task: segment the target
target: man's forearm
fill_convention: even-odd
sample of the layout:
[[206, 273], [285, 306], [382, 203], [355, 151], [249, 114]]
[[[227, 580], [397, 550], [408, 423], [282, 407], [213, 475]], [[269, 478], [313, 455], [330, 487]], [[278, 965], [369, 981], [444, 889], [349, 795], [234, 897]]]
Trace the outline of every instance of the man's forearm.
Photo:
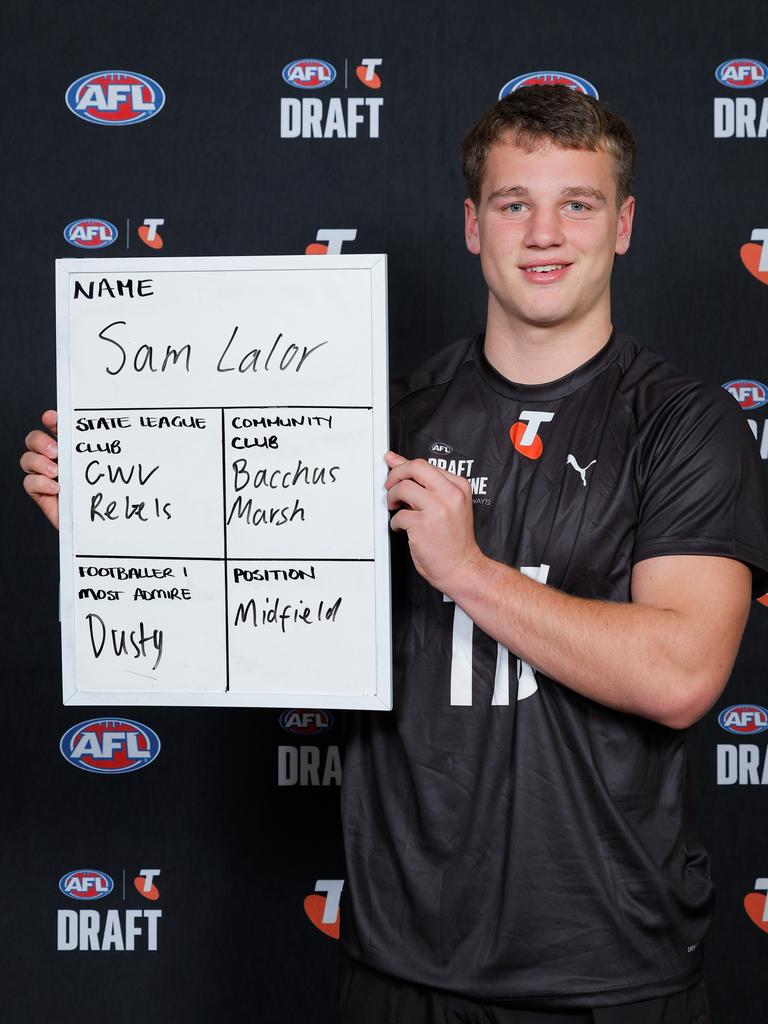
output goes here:
[[723, 656], [718, 643], [710, 647], [688, 615], [676, 609], [574, 597], [525, 577], [519, 571], [483, 556], [451, 583], [448, 594], [467, 614], [477, 626], [544, 674], [593, 700], [624, 712], [640, 715], [674, 728], [685, 728], [705, 712], [725, 684], [731, 669], [731, 658]]

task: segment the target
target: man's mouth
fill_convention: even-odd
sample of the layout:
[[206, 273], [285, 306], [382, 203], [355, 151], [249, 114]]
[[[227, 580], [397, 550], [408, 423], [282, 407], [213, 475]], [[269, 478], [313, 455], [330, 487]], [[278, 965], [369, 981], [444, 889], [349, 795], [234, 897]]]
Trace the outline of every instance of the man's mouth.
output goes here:
[[547, 275], [564, 269], [571, 264], [565, 263], [550, 263], [550, 264], [522, 266], [522, 269], [527, 273], [539, 275]]

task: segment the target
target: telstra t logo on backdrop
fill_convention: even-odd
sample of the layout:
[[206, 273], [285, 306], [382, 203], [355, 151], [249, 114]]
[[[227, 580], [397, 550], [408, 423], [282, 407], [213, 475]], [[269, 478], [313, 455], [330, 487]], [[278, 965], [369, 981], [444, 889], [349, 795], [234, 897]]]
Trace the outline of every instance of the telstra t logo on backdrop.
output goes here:
[[[714, 98], [714, 138], [766, 138], [768, 134], [768, 100], [764, 97], [760, 105], [753, 96], [723, 96]], [[768, 80], [768, 65], [753, 58], [732, 58], [721, 63], [715, 70], [715, 76], [720, 85], [732, 90], [750, 90], [764, 85]]]
[[135, 877], [133, 881], [135, 889], [146, 899], [152, 901], [158, 900], [160, 896], [159, 890], [154, 880], [161, 874], [160, 869], [154, 868], [145, 869], [140, 870], [139, 875]]
[[763, 283], [768, 285], [768, 228], [755, 228], [751, 234], [751, 241], [742, 245], [740, 251], [741, 259], [744, 266], [755, 278]]
[[163, 240], [157, 229], [164, 225], [164, 219], [160, 218], [147, 218], [138, 229], [138, 235], [142, 242], [153, 249], [161, 249], [163, 246]]
[[352, 228], [342, 229], [318, 229], [315, 242], [309, 244], [304, 251], [306, 255], [337, 255], [341, 253], [343, 242], [356, 240], [357, 229]]
[[340, 900], [344, 883], [344, 879], [317, 879], [315, 886], [315, 892], [307, 896], [304, 901], [304, 910], [311, 923], [326, 935], [334, 939], [339, 939], [340, 929]]
[[102, 125], [119, 126], [138, 123], [154, 117], [165, 104], [165, 93], [158, 83], [143, 74], [116, 70], [111, 70], [87, 74], [73, 82], [66, 91], [65, 100], [68, 107], [75, 115], [89, 122]]
[[349, 60], [344, 58], [343, 72], [337, 73], [334, 65], [321, 58], [301, 58], [293, 60], [282, 69], [282, 79], [289, 87], [304, 92], [321, 92], [321, 95], [282, 97], [280, 103], [280, 138], [333, 139], [379, 138], [380, 113], [384, 98], [369, 96], [340, 96], [326, 94], [326, 88], [331, 93], [340, 88], [344, 93], [361, 84], [368, 91], [379, 91], [383, 85], [379, 70], [384, 60], [379, 57], [364, 57], [354, 68], [355, 79], [351, 81]]
[[370, 89], [380, 89], [382, 84], [380, 77], [376, 71], [376, 68], [383, 63], [381, 58], [364, 58], [361, 64], [356, 69], [356, 75], [363, 85]]
[[744, 908], [751, 921], [764, 932], [768, 932], [768, 899], [767, 895], [768, 889], [768, 878], [756, 878], [753, 890], [744, 897]]

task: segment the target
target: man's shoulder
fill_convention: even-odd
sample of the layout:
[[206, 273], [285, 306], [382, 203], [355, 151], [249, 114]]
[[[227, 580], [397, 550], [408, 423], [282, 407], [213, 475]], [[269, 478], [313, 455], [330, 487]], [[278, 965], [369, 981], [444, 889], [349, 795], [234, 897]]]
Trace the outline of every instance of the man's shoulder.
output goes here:
[[738, 421], [742, 418], [737, 404], [723, 388], [687, 372], [666, 358], [640, 344], [632, 338], [627, 338], [628, 345], [624, 346], [625, 359], [619, 389], [632, 410], [640, 434], [645, 433], [672, 420], [693, 423], [702, 419], [710, 419]]
[[454, 380], [464, 366], [474, 360], [479, 335], [463, 338], [439, 350], [406, 375], [393, 379], [390, 383], [390, 405], [394, 411], [410, 397], [431, 388], [437, 388], [448, 385]]

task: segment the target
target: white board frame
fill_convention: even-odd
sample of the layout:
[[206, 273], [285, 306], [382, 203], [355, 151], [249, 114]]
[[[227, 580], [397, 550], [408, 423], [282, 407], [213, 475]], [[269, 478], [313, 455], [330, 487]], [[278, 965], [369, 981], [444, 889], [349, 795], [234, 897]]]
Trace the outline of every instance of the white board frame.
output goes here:
[[[388, 429], [387, 279], [385, 254], [363, 255], [127, 258], [73, 258], [56, 260], [56, 325], [59, 465], [60, 495], [60, 616], [62, 631], [62, 683], [64, 706], [116, 705], [129, 706], [296, 707], [374, 710], [392, 710], [392, 680], [389, 539], [388, 516], [384, 486], [387, 472], [383, 457], [389, 446]], [[69, 306], [71, 277], [86, 274], [159, 274], [179, 271], [304, 270], [311, 268], [319, 273], [335, 269], [363, 270], [370, 274], [372, 359], [373, 427], [374, 447], [382, 456], [374, 465], [374, 511], [375, 667], [376, 688], [374, 694], [275, 692], [251, 694], [240, 691], [213, 692], [209, 691], [84, 691], [77, 688], [74, 633], [75, 597], [72, 484], [72, 447]]]

